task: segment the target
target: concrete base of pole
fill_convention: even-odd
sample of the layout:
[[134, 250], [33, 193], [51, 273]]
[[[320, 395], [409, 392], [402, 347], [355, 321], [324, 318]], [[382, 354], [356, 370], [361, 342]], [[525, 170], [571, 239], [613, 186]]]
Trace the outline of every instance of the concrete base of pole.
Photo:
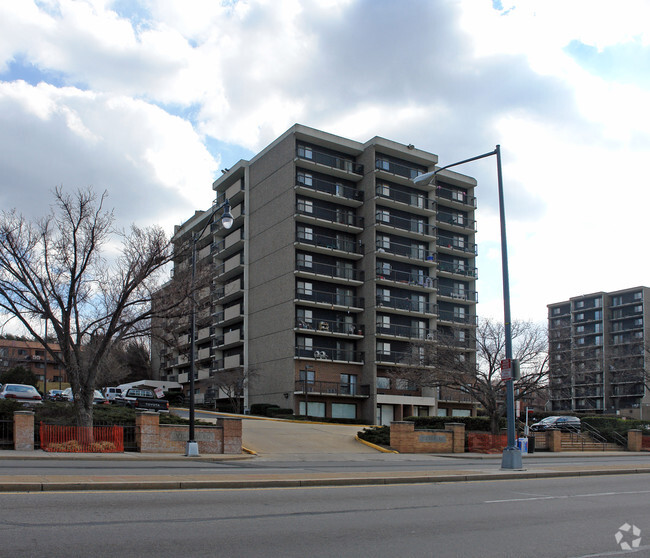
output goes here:
[[502, 462], [501, 469], [519, 470], [523, 470], [522, 457], [521, 451], [517, 448], [512, 448], [508, 447], [503, 450], [502, 458]]
[[186, 444], [186, 451], [185, 456], [190, 457], [195, 457], [199, 456], [199, 454], [198, 443], [194, 441], [188, 441]]

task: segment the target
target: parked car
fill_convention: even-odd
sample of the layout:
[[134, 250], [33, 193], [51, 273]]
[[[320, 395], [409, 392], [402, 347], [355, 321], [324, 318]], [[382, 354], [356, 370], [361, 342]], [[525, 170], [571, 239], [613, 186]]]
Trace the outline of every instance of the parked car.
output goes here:
[[[99, 390], [94, 390], [93, 404], [107, 404], [108, 402], [106, 398], [102, 394]], [[74, 396], [72, 392], [72, 388], [66, 388], [61, 395], [61, 400], [71, 402], [74, 400]]]
[[109, 402], [113, 402], [117, 398], [121, 396], [122, 392], [121, 388], [115, 387], [104, 387], [101, 391], [102, 393]]
[[114, 404], [135, 408], [135, 409], [165, 412], [169, 412], [169, 404], [167, 400], [157, 397], [153, 390], [140, 388], [130, 388], [119, 397], [114, 400]]
[[46, 398], [49, 400], [54, 401], [60, 401], [62, 400], [62, 396], [63, 390], [59, 389], [53, 389], [48, 391]]
[[36, 388], [30, 385], [16, 384], [4, 384], [0, 389], [0, 398], [5, 399], [10, 399], [29, 404], [38, 404], [42, 403], [42, 398], [40, 394], [36, 389]]
[[581, 422], [578, 417], [570, 416], [551, 416], [531, 425], [530, 430], [534, 432], [541, 432], [549, 430], [558, 430], [568, 432], [579, 432], [581, 428]]

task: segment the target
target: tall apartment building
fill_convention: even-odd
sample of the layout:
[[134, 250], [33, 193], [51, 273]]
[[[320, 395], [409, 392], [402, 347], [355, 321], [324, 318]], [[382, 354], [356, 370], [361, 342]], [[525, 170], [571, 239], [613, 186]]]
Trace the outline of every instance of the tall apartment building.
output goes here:
[[650, 401], [646, 388], [648, 375], [647, 352], [650, 347], [648, 333], [644, 325], [648, 323], [650, 308], [650, 290], [646, 287], [638, 287], [609, 293], [601, 292], [572, 298], [568, 301], [548, 305], [550, 393], [553, 411], [580, 411], [615, 414], [644, 419], [650, 417]]
[[[415, 186], [411, 179], [436, 168], [437, 156], [377, 136], [363, 144], [297, 124], [249, 161], [241, 160], [214, 183], [218, 203], [229, 199], [235, 223], [229, 231], [215, 223], [197, 244], [199, 259], [214, 265], [214, 284], [199, 296], [196, 347], [195, 397], [201, 402], [219, 374], [236, 369], [250, 373], [245, 404], [272, 403], [311, 416], [344, 417], [386, 424], [410, 415], [470, 414], [475, 405], [462, 395], [417, 386], [394, 376], [415, 349], [412, 342], [434, 342], [438, 332], [453, 333], [459, 350], [469, 359], [476, 358], [473, 337], [476, 321], [475, 179], [450, 171], [440, 172], [434, 185]], [[188, 382], [187, 330], [180, 335], [180, 348], [155, 347], [151, 354], [161, 379]], [[199, 212], [176, 230], [175, 241], [180, 246], [195, 232], [204, 228], [211, 212]], [[179, 257], [178, 269], [188, 262]]]

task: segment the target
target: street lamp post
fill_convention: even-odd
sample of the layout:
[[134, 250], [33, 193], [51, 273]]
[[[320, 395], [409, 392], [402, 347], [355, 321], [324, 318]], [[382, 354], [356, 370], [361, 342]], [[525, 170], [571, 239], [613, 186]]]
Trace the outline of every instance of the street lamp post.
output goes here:
[[214, 216], [219, 210], [223, 208], [223, 213], [221, 217], [221, 222], [225, 229], [229, 229], [232, 227], [234, 220], [230, 212], [230, 205], [227, 199], [220, 205], [213, 205], [210, 216], [205, 225], [199, 233], [193, 232], [191, 241], [192, 245], [191, 260], [191, 282], [190, 287], [191, 299], [190, 332], [191, 336], [190, 343], [190, 361], [189, 384], [190, 397], [189, 400], [189, 435], [186, 447], [186, 456], [191, 457], [199, 456], [198, 445], [195, 438], [195, 348], [196, 324], [196, 300], [194, 291], [196, 268], [196, 259], [197, 244], [208, 226], [211, 225]]
[[[507, 254], [506, 227], [500, 145], [497, 145], [494, 151], [486, 153], [444, 166], [433, 171], [419, 176], [412, 180], [416, 184], [428, 184], [435, 180], [437, 174], [446, 169], [492, 156], [496, 156], [497, 166], [498, 190], [500, 220], [503, 290], [504, 319], [505, 337], [505, 359], [512, 359], [512, 345], [509, 278]], [[502, 469], [522, 469], [521, 451], [516, 447], [515, 438], [514, 393], [514, 379], [506, 379], [507, 446], [502, 454]]]
[[44, 313], [41, 317], [45, 320], [45, 335], [44, 356], [44, 360], [43, 365], [44, 363], [43, 374], [43, 399], [45, 400], [47, 397], [47, 388], [46, 384], [47, 380], [47, 364], [48, 352], [47, 348], [48, 328], [48, 321], [47, 317]]

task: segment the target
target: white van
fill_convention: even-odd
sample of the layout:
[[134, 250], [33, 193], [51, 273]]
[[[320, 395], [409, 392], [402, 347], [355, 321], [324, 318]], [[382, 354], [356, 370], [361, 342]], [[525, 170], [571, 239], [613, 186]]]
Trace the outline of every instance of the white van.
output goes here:
[[121, 397], [121, 389], [117, 387], [106, 387], [102, 389], [102, 392], [106, 399], [111, 402], [115, 400], [116, 398]]

